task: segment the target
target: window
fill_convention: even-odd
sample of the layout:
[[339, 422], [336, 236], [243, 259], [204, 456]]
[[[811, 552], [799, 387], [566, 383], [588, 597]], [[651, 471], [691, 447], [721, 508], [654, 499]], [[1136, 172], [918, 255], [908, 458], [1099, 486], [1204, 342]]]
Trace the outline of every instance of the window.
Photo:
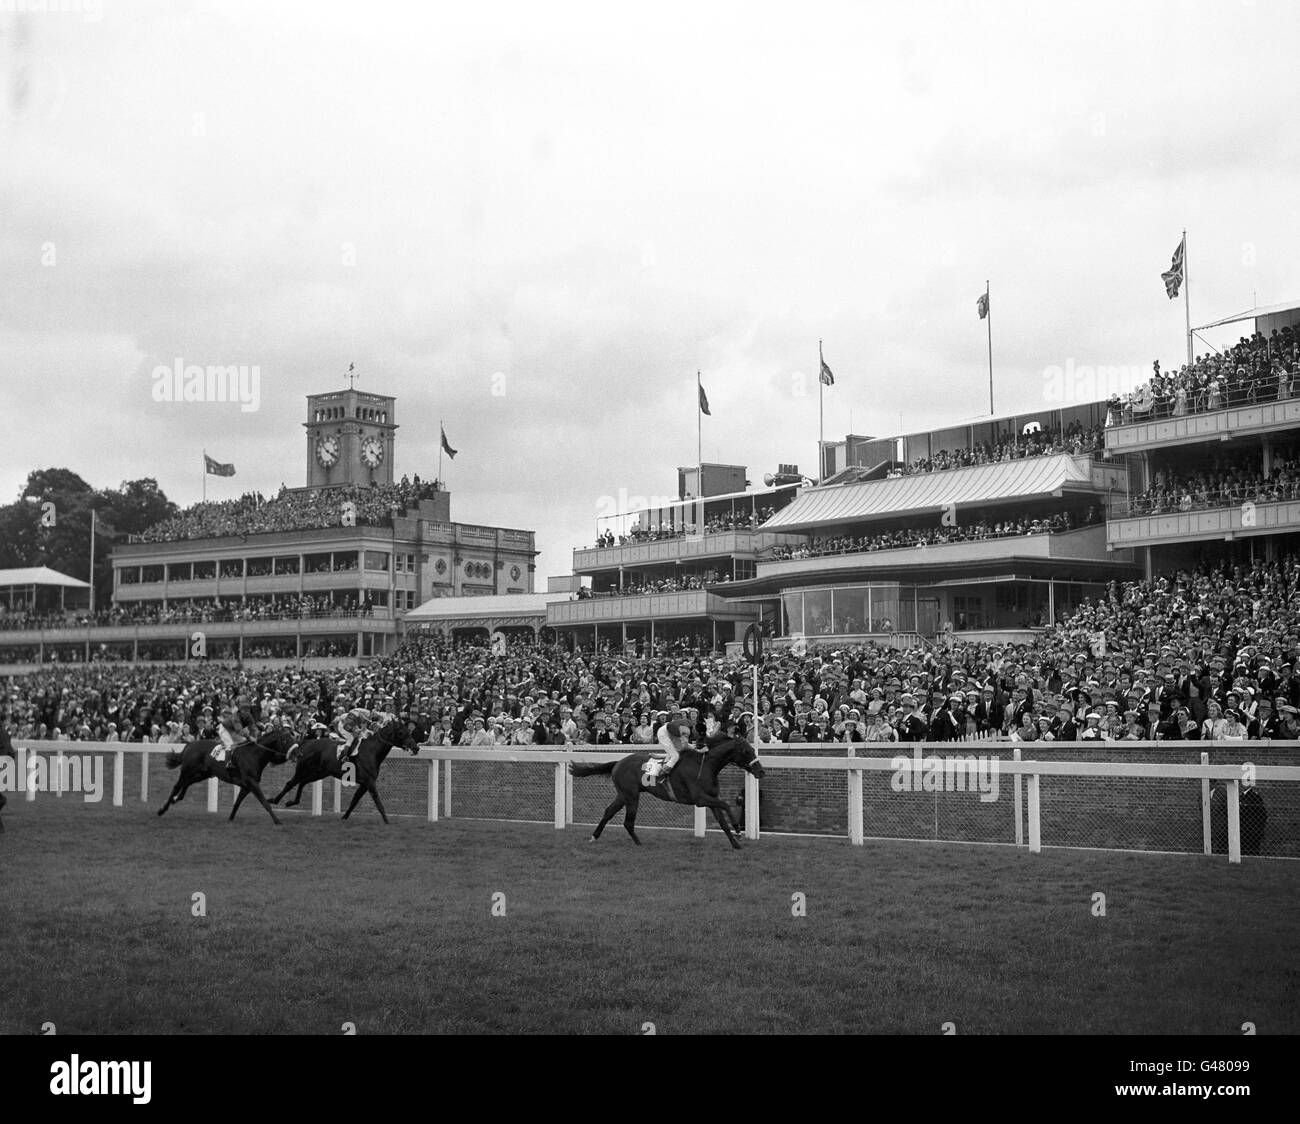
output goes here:
[[389, 569], [389, 555], [387, 552], [366, 550], [365, 553], [365, 569], [370, 570], [387, 572]]

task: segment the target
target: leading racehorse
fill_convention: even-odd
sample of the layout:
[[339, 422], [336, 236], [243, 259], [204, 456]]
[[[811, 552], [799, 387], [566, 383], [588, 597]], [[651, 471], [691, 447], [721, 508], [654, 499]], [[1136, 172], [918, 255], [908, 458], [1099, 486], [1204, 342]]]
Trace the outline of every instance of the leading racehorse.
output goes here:
[[[365, 792], [369, 792], [385, 824], [389, 822], [375, 783], [380, 768], [392, 748], [399, 746], [412, 754], [418, 753], [419, 743], [409, 727], [399, 719], [391, 721], [360, 743], [355, 758], [351, 759], [357, 790], [342, 818], [347, 819]], [[328, 777], [343, 778], [344, 766], [338, 755], [340, 744], [337, 740], [323, 738], [304, 741], [294, 756], [295, 772], [280, 792], [270, 801], [276, 805], [296, 785], [297, 793], [284, 806], [291, 807], [300, 802], [303, 786]]]
[[[0, 724], [0, 756], [6, 756], [16, 761], [16, 754], [9, 733], [5, 727]], [[7, 801], [4, 791], [0, 788], [0, 811], [4, 808]], [[0, 832], [4, 831], [3, 821], [0, 819]]]
[[678, 762], [665, 781], [642, 788], [642, 769], [652, 755], [644, 751], [631, 754], [616, 762], [586, 765], [570, 763], [569, 769], [574, 777], [609, 774], [617, 791], [616, 799], [609, 805], [590, 839], [596, 840], [612, 817], [622, 808], [626, 808], [624, 824], [626, 831], [637, 845], [642, 844], [635, 832], [636, 815], [640, 796], [644, 792], [661, 800], [711, 808], [734, 849], [740, 849], [727, 805], [718, 795], [718, 774], [727, 764], [735, 765], [757, 778], [764, 776], [765, 772], [753, 747], [744, 738], [722, 738], [710, 744], [704, 752], [692, 749], [681, 750]]
[[279, 821], [260, 788], [261, 775], [268, 763], [282, 764], [296, 741], [290, 730], [281, 728], [272, 731], [256, 742], [245, 742], [233, 748], [225, 761], [216, 761], [211, 752], [222, 743], [217, 739], [204, 739], [186, 744], [181, 752], [168, 752], [164, 761], [168, 768], [180, 768], [180, 775], [171, 793], [157, 814], [161, 817], [171, 805], [180, 801], [189, 787], [198, 781], [214, 777], [238, 786], [240, 790], [229, 817], [232, 821], [246, 795], [251, 791], [278, 826]]

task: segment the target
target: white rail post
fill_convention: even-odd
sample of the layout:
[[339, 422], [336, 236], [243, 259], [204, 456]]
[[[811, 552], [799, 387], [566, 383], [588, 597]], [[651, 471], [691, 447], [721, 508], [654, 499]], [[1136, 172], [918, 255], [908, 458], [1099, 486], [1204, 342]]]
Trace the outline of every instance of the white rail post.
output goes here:
[[218, 810], [219, 786], [219, 780], [215, 777], [209, 779], [208, 787], [207, 810], [211, 813], [216, 813]]
[[147, 802], [148, 798], [149, 782], [150, 752], [146, 751], [140, 754], [141, 769], [140, 798], [141, 802]]
[[[125, 760], [125, 752], [119, 749], [114, 755], [113, 805], [120, 807], [123, 803]], [[142, 752], [142, 757], [147, 755]]]
[[428, 822], [437, 822], [439, 818], [439, 805], [440, 761], [436, 758], [429, 760], [426, 781], [426, 813]]
[[760, 795], [759, 780], [746, 772], [744, 781], [745, 803], [745, 839], [757, 841], [760, 837]]
[[54, 763], [55, 767], [55, 775], [54, 784], [56, 796], [61, 798], [64, 794], [65, 782], [65, 758], [62, 748], [56, 752]]
[[[1018, 772], [1014, 775], [1013, 796], [1013, 807], [1015, 819], [1015, 836], [1016, 844], [1019, 848], [1024, 845], [1024, 809], [1022, 775]], [[1019, 763], [1022, 759], [1021, 751], [1018, 747], [1013, 749], [1013, 760]]]
[[342, 783], [341, 778], [334, 778], [333, 787], [333, 809], [336, 814], [340, 814], [342, 810]]
[[563, 830], [565, 826], [565, 775], [567, 771], [563, 762], [556, 762], [555, 768], [554, 787], [554, 813], [553, 820], [555, 829]]
[[1240, 812], [1239, 800], [1240, 792], [1240, 782], [1236, 778], [1227, 781], [1228, 858], [1230, 863], [1240, 864], [1241, 860]]
[[311, 815], [318, 817], [322, 814], [323, 790], [323, 779], [312, 782], [311, 786], [312, 790]]
[[[1211, 813], [1211, 783], [1208, 777], [1201, 780], [1202, 799], [1203, 852], [1206, 856], [1212, 854]], [[1202, 752], [1199, 757], [1203, 766], [1209, 766], [1209, 752]]]
[[[863, 776], [861, 770], [851, 769], [847, 772], [848, 810], [848, 823], [849, 837], [852, 844], [860, 846], [864, 844], [863, 815]], [[846, 751], [849, 758], [855, 758], [855, 748], [851, 743]]]
[[1040, 793], [1040, 777], [1038, 773], [1029, 774], [1027, 788], [1029, 852], [1034, 853], [1041, 853]]
[[[33, 748], [28, 748], [24, 767], [26, 774], [23, 779], [26, 789], [25, 795], [28, 802], [33, 802], [36, 798], [36, 787], [32, 770], [33, 764], [38, 761], [38, 752]], [[48, 773], [47, 775], [47, 788], [48, 786]]]
[[[565, 819], [566, 825], [572, 825], [574, 822], [573, 776], [566, 766], [565, 775]], [[573, 752], [570, 748], [569, 752]]]
[[695, 837], [702, 838], [705, 836], [706, 828], [706, 808], [696, 806], [693, 810], [694, 814], [693, 819], [693, 832]]
[[448, 819], [452, 818], [452, 778], [451, 761], [447, 760], [441, 764], [441, 771], [442, 775], [441, 782], [443, 802], [443, 816]]

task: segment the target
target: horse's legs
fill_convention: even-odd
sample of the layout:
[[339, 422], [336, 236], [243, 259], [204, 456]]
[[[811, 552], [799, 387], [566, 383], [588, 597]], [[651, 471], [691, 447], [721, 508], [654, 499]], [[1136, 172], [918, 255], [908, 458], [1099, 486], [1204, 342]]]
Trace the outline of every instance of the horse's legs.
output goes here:
[[[293, 776], [289, 779], [279, 793], [268, 801], [273, 805], [278, 805], [283, 797], [293, 788], [295, 783], [298, 779], [298, 771], [296, 768]], [[301, 785], [298, 791], [301, 792]], [[297, 803], [295, 801], [290, 803]]]
[[178, 780], [169, 796], [157, 813], [160, 817], [164, 814], [172, 804], [180, 802], [182, 800], [192, 781], [182, 778]]
[[365, 788], [370, 794], [378, 810], [385, 825], [389, 823], [386, 813], [376, 787], [375, 782], [372, 780], [365, 783]]
[[639, 798], [635, 796], [627, 800], [624, 824], [625, 829], [634, 842], [640, 847], [641, 842], [636, 834], [635, 827], [636, 815], [639, 803]]
[[[286, 802], [286, 807], [293, 807], [298, 805], [301, 801], [303, 789], [308, 782], [304, 781], [297, 786], [297, 790], [292, 799]], [[288, 787], [292, 787], [292, 783]]]
[[272, 820], [277, 825], [281, 825], [281, 821], [277, 818], [274, 811], [263, 794], [257, 781], [252, 779], [249, 779], [244, 782], [244, 787], [241, 791], [251, 791], [262, 806], [266, 809]]
[[234, 802], [229, 818], [230, 821], [233, 821], [240, 806], [243, 801], [248, 794], [249, 790], [247, 786], [241, 786], [238, 794]]
[[712, 806], [713, 813], [719, 824], [722, 828], [734, 849], [741, 849], [741, 845], [733, 833], [732, 828], [729, 822], [729, 814], [725, 805]]
[[612, 818], [625, 804], [625, 799], [620, 792], [605, 811], [602, 818], [594, 830], [591, 837], [591, 842], [599, 838], [605, 827]]
[[345, 821], [355, 808], [364, 792], [365, 788], [358, 782], [354, 795], [342, 817]]

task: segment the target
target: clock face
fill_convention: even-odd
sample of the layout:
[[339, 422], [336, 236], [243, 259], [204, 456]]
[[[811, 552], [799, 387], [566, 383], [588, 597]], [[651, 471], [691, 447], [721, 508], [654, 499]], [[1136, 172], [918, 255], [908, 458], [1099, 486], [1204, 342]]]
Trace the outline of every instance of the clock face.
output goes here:
[[319, 463], [324, 467], [329, 468], [339, 460], [339, 441], [336, 436], [328, 435], [323, 435], [317, 438], [316, 449], [316, 455]]
[[383, 462], [383, 445], [378, 437], [368, 437], [361, 443], [360, 454], [362, 462], [370, 468], [377, 468]]

